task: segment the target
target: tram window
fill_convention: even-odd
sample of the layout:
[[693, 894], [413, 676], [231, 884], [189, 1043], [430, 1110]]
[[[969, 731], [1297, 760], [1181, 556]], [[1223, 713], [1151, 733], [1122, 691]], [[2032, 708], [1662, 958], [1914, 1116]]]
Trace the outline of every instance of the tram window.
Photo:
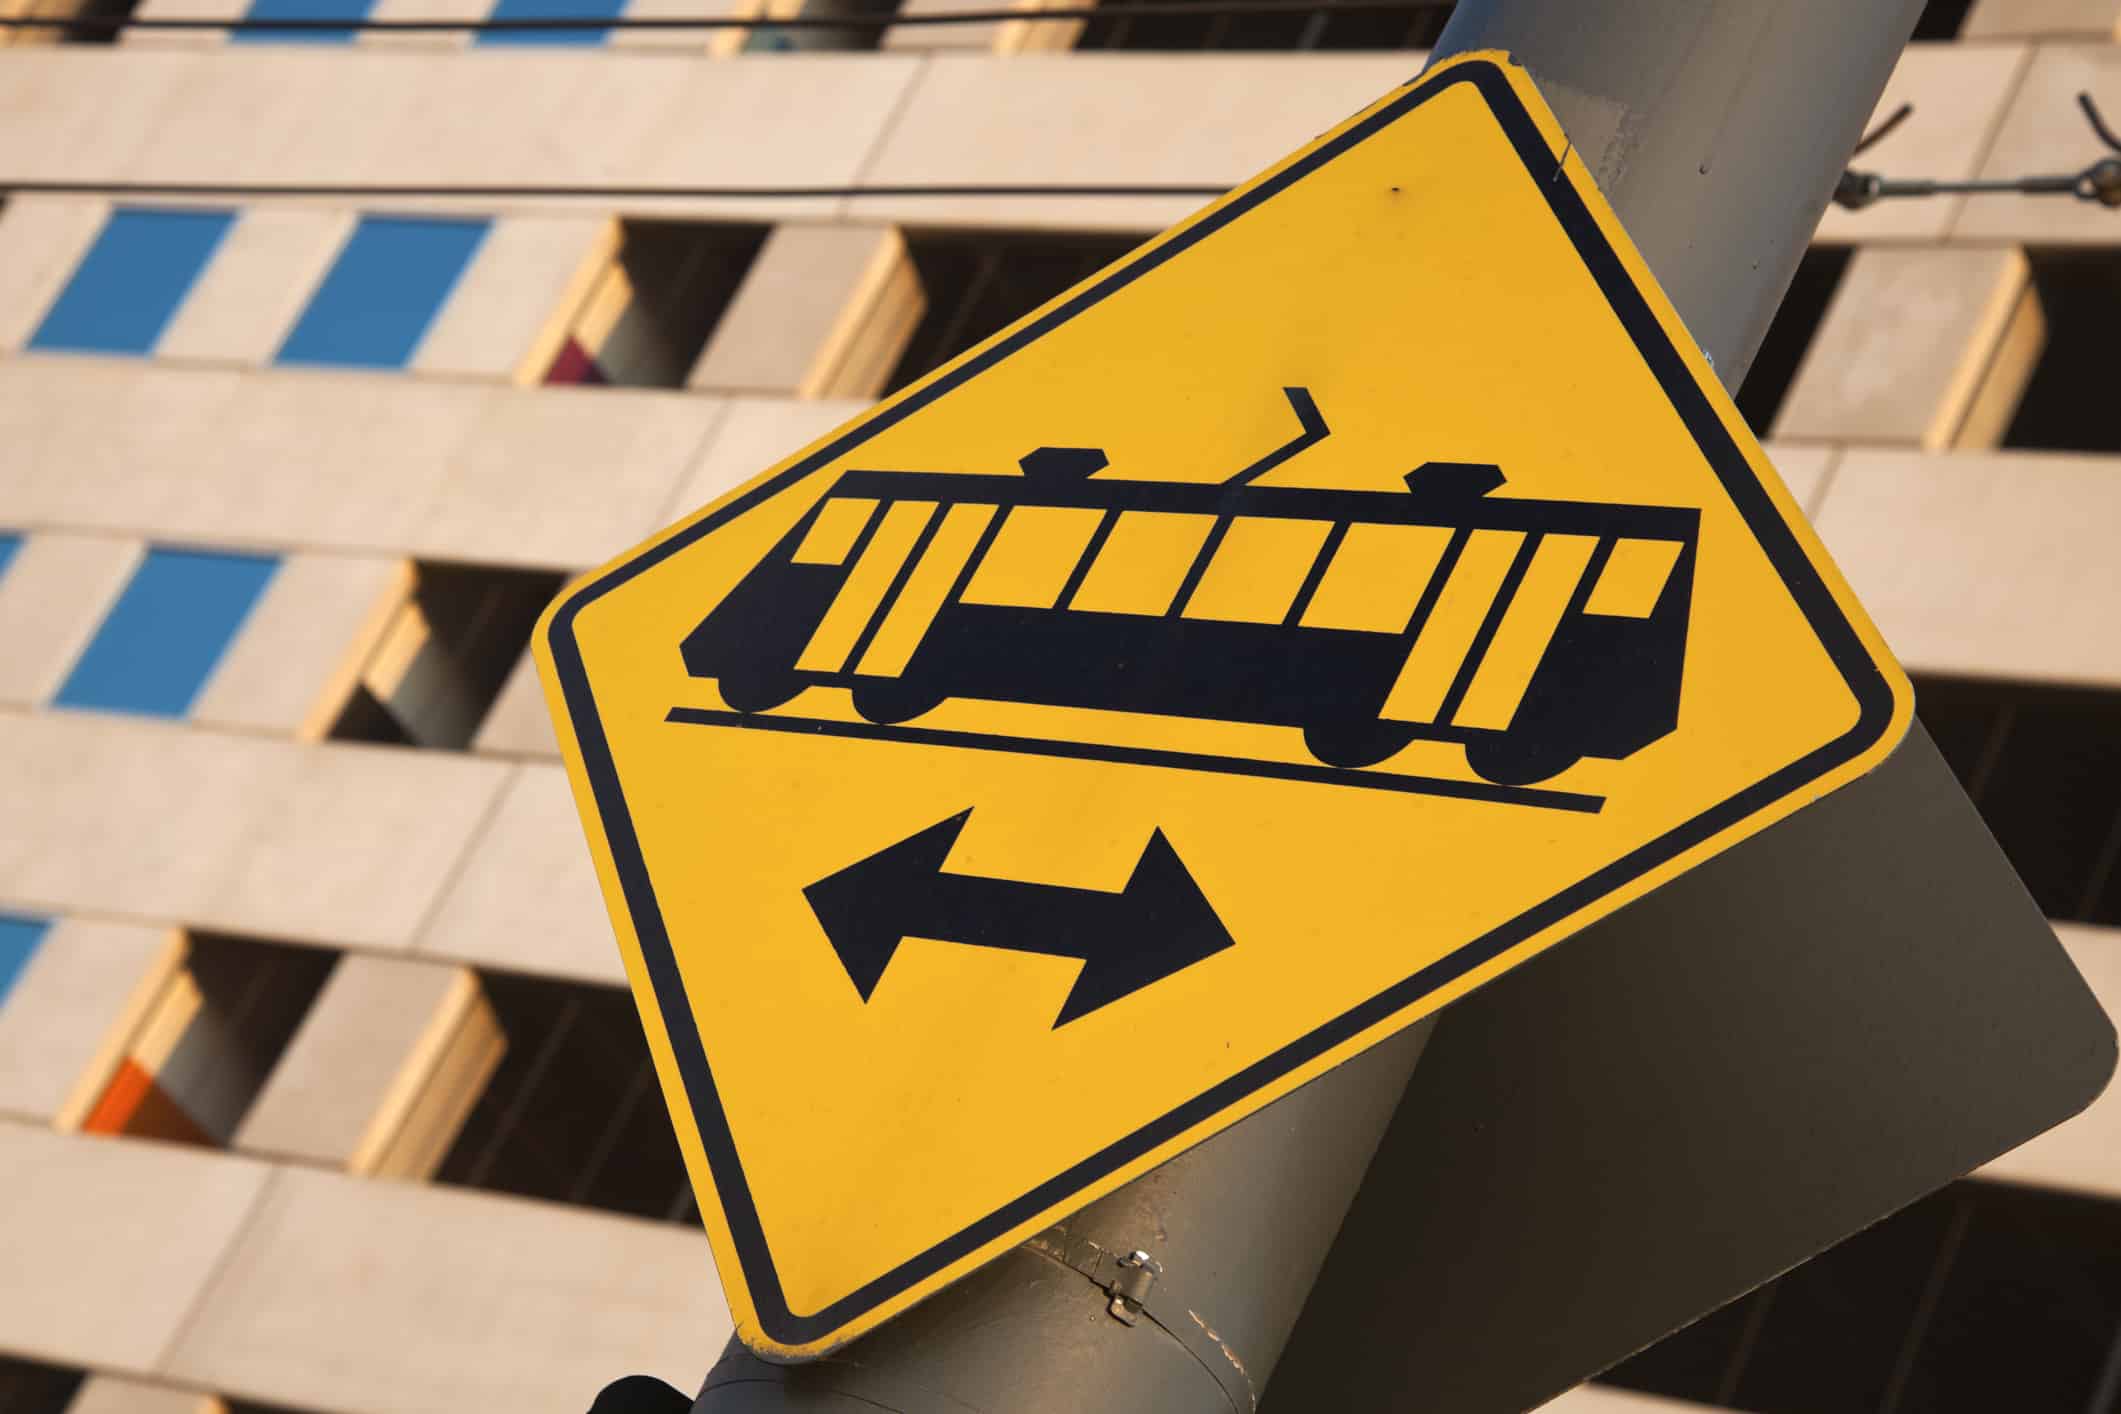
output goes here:
[[1120, 514], [1068, 605], [1070, 609], [1160, 616], [1169, 610], [1214, 525], [1214, 516], [1164, 512], [1130, 511]]
[[1054, 608], [1105, 515], [1095, 508], [1026, 505], [1012, 508], [960, 597], [969, 604], [1040, 609]]
[[2121, 315], [2121, 261], [2111, 249], [2031, 252], [2032, 279], [2046, 338], [2000, 441], [2005, 448], [2097, 452], [2121, 452], [2121, 431], [2108, 409], [2112, 373], [2111, 334]]
[[906, 245], [926, 300], [926, 309], [885, 389], [892, 392], [919, 378], [1119, 258], [1140, 243], [1137, 236], [1008, 235], [1004, 234], [953, 235], [909, 233]]
[[1454, 533], [1446, 526], [1356, 523], [1348, 528], [1302, 614], [1301, 625], [1307, 627], [1392, 633], [1405, 629], [1445, 554]]
[[1289, 614], [1334, 527], [1328, 521], [1239, 517], [1230, 522], [1184, 608], [1185, 617], [1262, 624], [1280, 624]]

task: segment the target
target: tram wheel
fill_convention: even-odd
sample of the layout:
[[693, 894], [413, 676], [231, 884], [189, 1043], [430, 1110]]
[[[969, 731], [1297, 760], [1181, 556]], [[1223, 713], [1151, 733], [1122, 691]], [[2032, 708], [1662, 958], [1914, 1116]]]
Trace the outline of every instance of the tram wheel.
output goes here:
[[717, 689], [724, 702], [732, 709], [743, 714], [762, 712], [781, 705], [793, 698], [802, 690], [804, 684], [790, 673], [755, 669], [731, 670], [717, 679]]
[[942, 702], [946, 694], [908, 682], [901, 678], [861, 680], [852, 689], [853, 704], [860, 715], [874, 724], [887, 725], [906, 721], [930, 711]]
[[1565, 741], [1535, 738], [1525, 739], [1504, 734], [1480, 738], [1467, 743], [1465, 749], [1468, 763], [1477, 775], [1492, 783], [1517, 786], [1535, 784], [1560, 773], [1581, 759], [1582, 753]]
[[1315, 758], [1329, 765], [1350, 768], [1366, 767], [1383, 761], [1406, 747], [1418, 733], [1418, 727], [1371, 717], [1317, 724], [1304, 728], [1305, 746]]

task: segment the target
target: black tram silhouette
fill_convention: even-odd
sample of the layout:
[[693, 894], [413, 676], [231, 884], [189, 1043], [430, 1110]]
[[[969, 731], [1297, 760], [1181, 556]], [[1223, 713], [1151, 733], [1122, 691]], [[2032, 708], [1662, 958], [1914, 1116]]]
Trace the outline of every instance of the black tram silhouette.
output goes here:
[[[1339, 768], [1376, 765], [1419, 738], [1463, 743], [1470, 767], [1490, 782], [1529, 785], [1588, 757], [1622, 759], [1676, 727], [1700, 514], [1692, 508], [1490, 497], [1505, 479], [1494, 465], [1431, 462], [1404, 476], [1405, 492], [1259, 487], [1252, 480], [1327, 433], [1305, 392], [1286, 390], [1306, 432], [1220, 484], [1093, 479], [1107, 458], [1094, 449], [1042, 447], [1021, 459], [1022, 476], [849, 470], [682, 641], [688, 673], [713, 680], [734, 712], [767, 712], [814, 684], [848, 687], [860, 716], [877, 725], [906, 722], [955, 697], [1299, 728], [1313, 757]], [[1355, 577], [1359, 558], [1372, 581], [1380, 564], [1400, 566], [1399, 601], [1366, 604], [1351, 628], [1335, 570]], [[1257, 573], [1261, 544], [1279, 545], [1275, 573]], [[1227, 590], [1237, 577], [1254, 582], [1234, 613]]]

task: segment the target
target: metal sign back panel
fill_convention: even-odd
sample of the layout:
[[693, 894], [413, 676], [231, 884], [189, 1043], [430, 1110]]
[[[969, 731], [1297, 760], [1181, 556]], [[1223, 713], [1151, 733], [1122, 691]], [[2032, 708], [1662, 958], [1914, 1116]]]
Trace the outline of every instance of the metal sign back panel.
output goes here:
[[741, 1337], [761, 1352], [801, 1358], [835, 1347], [1073, 1209], [1877, 764], [1907, 729], [1909, 689], [1520, 70], [1485, 54], [1441, 66], [875, 410], [570, 588], [540, 626], [539, 656], [586, 829]]

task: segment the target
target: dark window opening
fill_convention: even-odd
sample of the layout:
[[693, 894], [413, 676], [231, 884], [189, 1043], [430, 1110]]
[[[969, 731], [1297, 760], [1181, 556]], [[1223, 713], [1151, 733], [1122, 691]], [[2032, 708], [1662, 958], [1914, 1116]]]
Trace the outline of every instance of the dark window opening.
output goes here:
[[1846, 247], [1816, 246], [1807, 251], [1736, 395], [1738, 409], [1756, 436], [1766, 439], [1845, 272], [1853, 251]]
[[1130, 15], [1127, 0], [1104, 0], [1098, 15], [1086, 22], [1076, 47], [1085, 50], [1272, 50], [1279, 51], [1425, 49], [1434, 44], [1450, 16], [1453, 0], [1414, 0], [1387, 8], [1338, 9], [1330, 0], [1321, 0], [1314, 13], [1216, 14], [1222, 0], [1197, 0], [1203, 15]]
[[1912, 35], [1913, 41], [1948, 41], [1958, 37], [1972, 5], [1972, 0], [1928, 0]]
[[505, 1055], [436, 1174], [437, 1181], [675, 1221], [689, 1220], [696, 1209], [631, 995], [623, 989], [485, 973], [482, 983], [508, 1047]]
[[[120, 23], [134, 14], [138, 0], [30, 0], [27, 4], [11, 8], [8, 13], [23, 20], [46, 19], [55, 22], [49, 27], [24, 27], [0, 37], [0, 44], [44, 44], [61, 43], [113, 44], [121, 32]], [[5, 1406], [0, 1404], [0, 1414], [9, 1414]]]
[[115, 44], [123, 32], [120, 22], [130, 18], [136, 10], [138, 0], [84, 0], [60, 12], [70, 14], [77, 22], [62, 31], [62, 43]]
[[1982, 1414], [2001, 1409], [2036, 1409], [2063, 1414], [2109, 1414], [2108, 1390], [2121, 1344], [2121, 1204], [2102, 1199], [1964, 1181], [1917, 1203], [1602, 1375], [1604, 1383], [1761, 1414], [1884, 1414], [1894, 1411]]
[[526, 647], [538, 616], [558, 591], [564, 577], [556, 573], [420, 562], [415, 565], [411, 589], [370, 650], [355, 685], [327, 735], [334, 740], [455, 748], [469, 745]]
[[2112, 250], [2031, 252], [2032, 277], [2047, 338], [2001, 441], [2008, 448], [2101, 452], [2121, 452], [2121, 423], [2110, 415], [2114, 360], [2114, 330], [2121, 325], [2121, 261]]
[[0, 1414], [64, 1414], [85, 1378], [82, 1371], [0, 1356]]
[[2121, 692], [2012, 683], [1931, 678], [1917, 682], [1917, 712], [2017, 872], [2049, 919], [2096, 923], [2121, 923], [2121, 724]]
[[193, 931], [168, 971], [154, 980], [155, 990], [102, 1093], [81, 1126], [84, 1132], [125, 1135], [217, 1147], [226, 1147], [337, 962], [336, 952]]
[[[747, 32], [742, 47], [743, 53], [872, 50], [879, 47], [885, 28], [879, 24], [857, 24], [844, 28], [783, 28], [764, 22]], [[794, 13], [807, 20], [819, 20], [891, 16], [899, 9], [897, 0], [808, 0]]]
[[908, 238], [909, 253], [926, 300], [926, 310], [889, 381], [887, 393], [914, 381], [1133, 249], [1140, 239], [1132, 236], [973, 236], [915, 235]]
[[543, 379], [547, 383], [606, 384], [653, 387], [682, 387], [764, 241], [767, 227], [658, 221], [624, 221], [616, 253], [571, 318], [565, 338]]

